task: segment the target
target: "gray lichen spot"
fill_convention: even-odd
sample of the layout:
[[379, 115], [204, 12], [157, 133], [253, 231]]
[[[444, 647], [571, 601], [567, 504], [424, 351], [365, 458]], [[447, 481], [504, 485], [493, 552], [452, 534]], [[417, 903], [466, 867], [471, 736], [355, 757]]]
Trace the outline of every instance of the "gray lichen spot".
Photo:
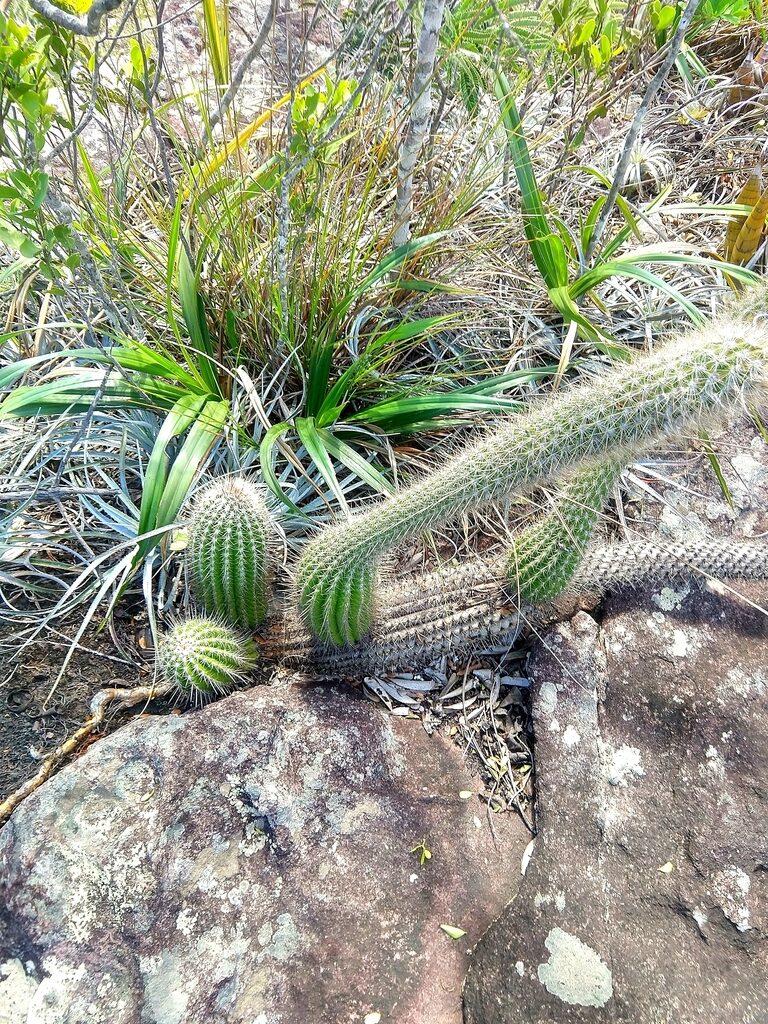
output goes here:
[[[284, 961], [288, 959], [298, 951], [300, 944], [300, 936], [296, 925], [290, 913], [283, 913], [277, 916], [277, 926], [274, 931], [269, 942], [264, 951], [264, 955], [267, 955], [278, 961]], [[261, 930], [258, 938], [261, 942]]]
[[544, 715], [548, 717], [554, 713], [558, 700], [557, 688], [553, 682], [546, 681], [540, 686], [539, 699], [539, 704]]
[[575, 936], [557, 927], [550, 931], [545, 941], [545, 945], [550, 954], [549, 962], [538, 965], [537, 976], [549, 993], [569, 1004], [598, 1007], [604, 1006], [613, 995], [612, 973], [595, 951]]
[[689, 586], [684, 586], [678, 591], [668, 586], [664, 586], [658, 594], [653, 594], [651, 599], [662, 611], [669, 612], [680, 609], [682, 604], [690, 592]]
[[189, 995], [184, 986], [186, 973], [180, 956], [176, 950], [167, 950], [162, 953], [162, 959], [158, 972], [144, 978], [145, 1008], [151, 1016], [148, 1018], [160, 1024], [182, 1024], [186, 1017]]

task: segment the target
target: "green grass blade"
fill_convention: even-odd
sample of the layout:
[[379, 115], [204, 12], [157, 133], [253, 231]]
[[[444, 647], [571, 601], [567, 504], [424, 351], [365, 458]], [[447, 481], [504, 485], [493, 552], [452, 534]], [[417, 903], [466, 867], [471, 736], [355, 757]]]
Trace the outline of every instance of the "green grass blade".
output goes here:
[[172, 466], [157, 509], [156, 527], [163, 527], [173, 523], [201, 465], [220, 435], [229, 415], [230, 409], [228, 401], [208, 401], [198, 414]]
[[395, 488], [384, 476], [353, 448], [345, 442], [335, 436], [330, 430], [318, 428], [318, 433], [324, 446], [331, 455], [355, 474], [377, 492], [387, 495], [395, 494]]
[[507, 139], [507, 144], [514, 167], [520, 190], [524, 229], [534, 261], [548, 289], [564, 287], [568, 284], [568, 262], [562, 239], [550, 224], [544, 210], [518, 109], [509, 83], [503, 72], [498, 71], [495, 78], [494, 91], [501, 108], [501, 116]]
[[722, 493], [730, 508], [734, 511], [735, 505], [730, 490], [722, 470], [720, 463], [709, 436], [704, 430], [700, 436], [700, 441], [717, 480]]
[[97, 393], [101, 390], [98, 405], [100, 409], [122, 409], [128, 405], [153, 410], [170, 410], [187, 392], [184, 388], [140, 374], [134, 374], [129, 382], [115, 373], [104, 383], [105, 371], [98, 369], [62, 374], [45, 383], [17, 387], [0, 404], [0, 417], [11, 416], [22, 418], [40, 415], [76, 414], [88, 411]]
[[322, 436], [317, 430], [313, 417], [296, 417], [295, 426], [299, 437], [307, 452], [344, 512], [349, 513], [347, 503]]
[[197, 286], [197, 276], [191, 265], [185, 247], [179, 250], [178, 269], [178, 290], [182, 313], [197, 358], [196, 365], [200, 377], [214, 394], [220, 394], [215, 361], [215, 353], [206, 321], [204, 303]]
[[260, 443], [259, 452], [260, 465], [264, 481], [275, 496], [291, 511], [303, 519], [308, 518], [301, 510], [284, 492], [274, 471], [273, 458], [274, 449], [282, 435], [292, 428], [289, 422], [282, 422], [271, 427], [267, 430]]
[[[155, 528], [158, 524], [157, 514], [167, 480], [169, 465], [168, 446], [173, 439], [186, 431], [192, 425], [207, 402], [206, 397], [186, 396], [177, 402], [167, 416], [157, 436], [144, 476], [138, 533], [143, 534]], [[152, 541], [143, 541], [139, 548], [139, 554], [143, 555], [152, 545]]]
[[203, 15], [204, 37], [215, 81], [218, 86], [226, 86], [230, 80], [229, 33], [229, 13], [227, 0], [220, 0], [220, 7], [215, 0], [203, 0]]
[[462, 394], [458, 388], [457, 391], [436, 395], [424, 395], [388, 400], [377, 404], [349, 418], [349, 422], [358, 422], [377, 427], [389, 434], [405, 434], [417, 432], [427, 427], [449, 426], [461, 421], [455, 415], [462, 412], [483, 411], [506, 414], [525, 410], [525, 404], [514, 400], [478, 394]]
[[406, 343], [422, 339], [457, 319], [454, 314], [449, 314], [404, 322], [371, 338], [366, 344], [364, 352], [345, 370], [327, 394], [316, 416], [318, 426], [327, 426], [336, 421], [355, 385], [372, 370], [400, 352]]

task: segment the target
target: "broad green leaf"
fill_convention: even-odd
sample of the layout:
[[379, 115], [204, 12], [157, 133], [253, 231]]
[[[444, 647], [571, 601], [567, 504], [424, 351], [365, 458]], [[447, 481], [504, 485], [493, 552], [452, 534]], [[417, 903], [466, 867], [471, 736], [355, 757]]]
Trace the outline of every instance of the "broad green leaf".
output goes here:
[[212, 400], [207, 402], [199, 412], [171, 468], [157, 508], [156, 527], [164, 527], [173, 523], [184, 500], [201, 465], [220, 436], [230, 411], [229, 402]]
[[[158, 524], [157, 514], [167, 480], [169, 465], [168, 447], [173, 438], [185, 432], [192, 424], [209, 399], [202, 397], [189, 395], [179, 400], [168, 414], [158, 434], [144, 475], [143, 488], [138, 529], [139, 534], [143, 534], [155, 528]], [[144, 554], [152, 545], [152, 541], [143, 541], [139, 547], [139, 555]]]
[[133, 374], [128, 382], [115, 371], [105, 380], [105, 371], [100, 369], [61, 373], [44, 383], [17, 387], [0, 404], [0, 416], [28, 417], [42, 415], [74, 414], [88, 411], [97, 393], [101, 392], [98, 403], [99, 408], [121, 409], [127, 406], [136, 406], [155, 411], [170, 408], [187, 393], [184, 388], [140, 374]]
[[487, 411], [493, 413], [523, 412], [525, 404], [509, 399], [493, 397], [479, 394], [463, 394], [459, 388], [457, 391], [436, 395], [424, 395], [388, 400], [374, 405], [359, 413], [349, 417], [349, 422], [358, 422], [378, 427], [387, 433], [406, 434], [418, 431], [425, 427], [448, 426], [456, 422], [458, 412]]
[[345, 442], [336, 437], [330, 430], [318, 428], [318, 432], [327, 451], [335, 458], [353, 472], [373, 489], [382, 494], [390, 495], [395, 493], [395, 489], [391, 483], [361, 455], [353, 448]]
[[564, 287], [568, 284], [568, 262], [561, 238], [551, 227], [544, 211], [520, 117], [510, 84], [503, 72], [497, 70], [494, 90], [501, 107], [502, 122], [506, 131], [507, 143], [515, 170], [521, 194], [521, 204], [524, 229], [534, 261], [548, 289]]
[[307, 516], [301, 510], [284, 492], [275, 473], [273, 463], [273, 451], [280, 437], [290, 429], [292, 425], [286, 421], [269, 427], [261, 441], [259, 451], [260, 464], [263, 478], [265, 482], [274, 495], [291, 511], [305, 520]]

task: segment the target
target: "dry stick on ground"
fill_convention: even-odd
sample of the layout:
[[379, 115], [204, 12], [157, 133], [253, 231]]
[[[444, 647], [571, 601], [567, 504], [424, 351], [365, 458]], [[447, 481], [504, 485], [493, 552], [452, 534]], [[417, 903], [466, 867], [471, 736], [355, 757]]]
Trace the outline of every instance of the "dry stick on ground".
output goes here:
[[65, 759], [76, 754], [86, 742], [104, 723], [108, 712], [122, 710], [166, 695], [172, 689], [168, 684], [157, 686], [141, 686], [128, 690], [120, 688], [112, 688], [99, 691], [92, 700], [90, 708], [91, 715], [84, 725], [74, 733], [45, 760], [36, 775], [26, 782], [0, 804], [0, 825], [4, 824], [18, 805], [28, 796], [37, 790], [55, 771]]
[[681, 17], [665, 58], [661, 66], [650, 82], [631, 124], [611, 186], [585, 255], [585, 263], [589, 263], [591, 257], [603, 234], [621, 188], [631, 159], [632, 151], [650, 107], [677, 57], [685, 35], [702, 0], [689, 0], [685, 10]]
[[445, 0], [426, 0], [418, 45], [416, 66], [411, 94], [411, 114], [407, 131], [401, 147], [399, 159], [395, 219], [394, 247], [408, 243], [413, 210], [413, 176], [418, 156], [427, 137], [431, 108], [431, 84], [434, 71], [437, 46], [445, 8]]

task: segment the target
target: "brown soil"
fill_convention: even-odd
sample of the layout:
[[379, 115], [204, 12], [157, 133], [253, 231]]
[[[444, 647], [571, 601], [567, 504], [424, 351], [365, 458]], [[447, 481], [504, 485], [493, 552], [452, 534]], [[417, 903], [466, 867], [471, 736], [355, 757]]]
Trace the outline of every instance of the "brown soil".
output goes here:
[[[149, 669], [137, 656], [134, 665], [120, 654], [108, 633], [96, 634], [92, 631], [83, 640], [58, 684], [56, 680], [67, 651], [66, 640], [51, 638], [31, 644], [15, 662], [6, 659], [0, 678], [0, 800], [37, 773], [41, 762], [87, 719], [91, 700], [97, 691], [106, 686], [134, 686], [148, 681]], [[7, 651], [13, 649], [13, 628], [6, 623], [0, 623], [0, 645]], [[126, 633], [133, 633], [132, 624], [123, 623]], [[74, 631], [62, 629], [63, 634]]]

